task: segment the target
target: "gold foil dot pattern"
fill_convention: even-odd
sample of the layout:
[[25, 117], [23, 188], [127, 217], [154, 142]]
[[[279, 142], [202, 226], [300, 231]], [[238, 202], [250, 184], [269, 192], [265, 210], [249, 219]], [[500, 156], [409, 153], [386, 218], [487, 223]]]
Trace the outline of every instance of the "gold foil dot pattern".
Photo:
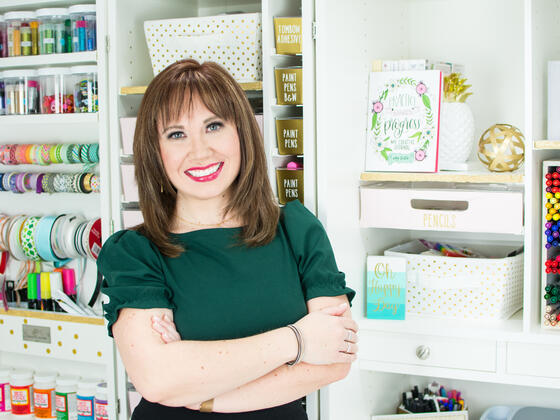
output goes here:
[[[197, 23], [187, 21], [164, 24], [160, 23], [146, 29], [147, 42], [149, 46], [152, 64], [157, 74], [169, 65], [181, 59], [192, 58], [200, 62], [209, 61], [215, 61], [227, 69], [237, 81], [245, 82], [262, 80], [262, 54], [261, 23], [254, 20], [241, 19], [237, 16], [229, 16], [224, 19], [210, 18], [204, 22], [197, 18]], [[196, 41], [193, 42], [189, 39], [193, 34]], [[200, 48], [189, 48], [196, 43]]]
[[[439, 259], [429, 259], [424, 256], [408, 256], [407, 263], [407, 271], [428, 275], [422, 286], [416, 284], [413, 276], [409, 276], [407, 288], [407, 312], [426, 315], [467, 319], [502, 319], [511, 315], [522, 306], [523, 276], [522, 254], [512, 258], [486, 260], [482, 262], [470, 262], [466, 260], [461, 262], [443, 257]], [[434, 276], [444, 280], [449, 277], [449, 287], [443, 288], [439, 286], [433, 288], [429, 287], [429, 276]], [[469, 279], [470, 284], [465, 287], [459, 287], [462, 278]]]

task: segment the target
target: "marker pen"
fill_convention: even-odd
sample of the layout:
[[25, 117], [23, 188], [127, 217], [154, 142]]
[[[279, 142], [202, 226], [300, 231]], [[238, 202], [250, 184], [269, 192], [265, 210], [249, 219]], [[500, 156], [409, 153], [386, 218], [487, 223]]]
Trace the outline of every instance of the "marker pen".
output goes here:
[[56, 291], [63, 292], [62, 279], [62, 273], [58, 271], [50, 272], [50, 278], [51, 294], [53, 298], [53, 303], [55, 312], [64, 312], [56, 298]]
[[63, 269], [62, 274], [62, 278], [63, 290], [66, 295], [68, 295], [76, 304], [77, 300], [76, 285], [75, 273], [74, 269]]
[[40, 274], [41, 294], [41, 298], [42, 302], [43, 310], [49, 311], [53, 311], [53, 304], [51, 295], [50, 278], [50, 272], [41, 272]]
[[36, 282], [37, 273], [29, 273], [27, 277], [27, 285], [28, 305], [28, 309], [41, 309], [38, 307], [37, 292], [37, 280]]

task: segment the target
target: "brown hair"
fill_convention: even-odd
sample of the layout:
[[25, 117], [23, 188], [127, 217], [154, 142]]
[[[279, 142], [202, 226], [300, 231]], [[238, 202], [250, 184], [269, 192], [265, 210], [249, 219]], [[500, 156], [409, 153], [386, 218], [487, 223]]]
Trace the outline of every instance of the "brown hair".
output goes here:
[[169, 227], [175, 211], [176, 191], [166, 174], [160, 153], [158, 128], [178, 119], [191, 107], [193, 95], [198, 95], [205, 106], [219, 117], [236, 125], [240, 143], [241, 159], [239, 173], [231, 187], [231, 198], [224, 215], [232, 212], [244, 222], [240, 238], [246, 246], [259, 246], [267, 244], [274, 238], [279, 218], [279, 211], [269, 182], [263, 140], [247, 97], [241, 87], [225, 69], [213, 62], [205, 62], [201, 64], [194, 60], [189, 59], [176, 62], [157, 75], [149, 85], [142, 100], [137, 118], [133, 148], [136, 180], [139, 187], [139, 203], [145, 222], [136, 228], [156, 245], [163, 254], [175, 258], [185, 250], [182, 246], [172, 241], [169, 236]]

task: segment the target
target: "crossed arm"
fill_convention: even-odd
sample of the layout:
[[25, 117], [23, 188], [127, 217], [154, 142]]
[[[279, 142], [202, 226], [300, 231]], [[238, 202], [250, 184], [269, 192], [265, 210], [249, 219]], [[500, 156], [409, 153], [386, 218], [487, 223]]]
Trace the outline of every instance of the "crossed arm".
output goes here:
[[[150, 328], [152, 315], [162, 316], [171, 312], [164, 309], [141, 310], [135, 309], [122, 309], [118, 320], [112, 328], [119, 351], [132, 381], [141, 394], [148, 400], [171, 406], [185, 406], [192, 409], [198, 409], [202, 401], [214, 398], [214, 412], [239, 412], [263, 409], [284, 404], [302, 397], [328, 384], [344, 378], [350, 369], [350, 362], [327, 365], [314, 365], [303, 363], [290, 367], [285, 363], [295, 358], [297, 346], [294, 334], [287, 327], [254, 336], [236, 340], [208, 341], [179, 341], [165, 344], [157, 333]], [[348, 301], [346, 295], [334, 297], [320, 297], [308, 301], [308, 311], [312, 312]], [[352, 318], [349, 308], [343, 316]], [[135, 351], [141, 344], [143, 349]]]

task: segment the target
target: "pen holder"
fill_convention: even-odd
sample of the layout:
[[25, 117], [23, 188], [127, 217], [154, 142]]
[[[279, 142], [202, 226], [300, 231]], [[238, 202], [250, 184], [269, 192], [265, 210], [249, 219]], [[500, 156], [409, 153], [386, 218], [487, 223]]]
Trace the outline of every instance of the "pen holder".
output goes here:
[[303, 175], [303, 169], [276, 169], [277, 187], [279, 204], [284, 205], [291, 200], [299, 199], [302, 204], [304, 203], [304, 191], [303, 184], [304, 180]]
[[279, 155], [301, 155], [304, 153], [303, 146], [303, 118], [276, 118], [276, 132], [278, 151]]

